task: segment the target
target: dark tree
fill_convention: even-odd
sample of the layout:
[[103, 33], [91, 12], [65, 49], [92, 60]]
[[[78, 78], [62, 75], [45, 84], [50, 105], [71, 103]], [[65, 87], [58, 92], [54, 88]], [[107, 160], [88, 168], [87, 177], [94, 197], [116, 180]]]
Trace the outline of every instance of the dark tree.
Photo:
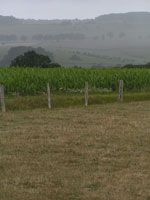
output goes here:
[[17, 57], [24, 54], [25, 52], [34, 51], [38, 54], [44, 55], [49, 57], [52, 62], [56, 62], [54, 61], [54, 57], [52, 53], [47, 51], [43, 48], [39, 47], [38, 48], [34, 48], [30, 46], [16, 46], [18, 47], [14, 47], [10, 48], [7, 54], [7, 55], [4, 56], [0, 62], [0, 66], [2, 66], [6, 67], [10, 66], [11, 62]]
[[23, 54], [25, 55], [21, 55], [17, 57], [13, 60], [12, 61], [10, 65], [12, 67], [33, 67], [46, 68], [50, 67], [51, 63], [51, 59], [48, 56], [44, 55], [38, 54], [34, 51], [29, 51], [25, 53]]

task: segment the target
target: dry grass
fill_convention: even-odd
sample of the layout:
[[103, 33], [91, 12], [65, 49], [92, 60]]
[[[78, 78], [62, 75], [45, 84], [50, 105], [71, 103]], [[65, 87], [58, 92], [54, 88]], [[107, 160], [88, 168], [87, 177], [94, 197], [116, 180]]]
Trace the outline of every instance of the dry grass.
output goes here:
[[81, 108], [73, 108], [61, 109], [49, 111], [45, 109], [41, 110], [10, 112], [4, 114], [0, 114], [0, 200], [150, 200], [150, 179], [149, 175], [150, 153], [149, 149], [150, 145], [150, 102], [138, 102], [140, 103], [116, 104], [112, 104], [97, 106], [92, 106], [87, 109]]

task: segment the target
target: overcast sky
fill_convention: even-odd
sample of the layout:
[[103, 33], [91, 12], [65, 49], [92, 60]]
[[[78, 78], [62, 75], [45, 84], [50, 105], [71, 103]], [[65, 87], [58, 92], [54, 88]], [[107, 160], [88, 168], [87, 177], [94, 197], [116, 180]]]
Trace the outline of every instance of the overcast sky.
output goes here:
[[88, 18], [95, 18], [95, 17], [103, 14], [114, 13], [118, 13], [134, 11], [150, 11], [150, 0], [0, 0], [0, 15], [6, 15], [4, 16], [10, 15], [8, 16], [12, 15], [19, 18], [25, 18], [46, 19], [55, 19], [57, 18], [62, 19], [66, 18], [64, 19], [81, 18], [79, 19]]

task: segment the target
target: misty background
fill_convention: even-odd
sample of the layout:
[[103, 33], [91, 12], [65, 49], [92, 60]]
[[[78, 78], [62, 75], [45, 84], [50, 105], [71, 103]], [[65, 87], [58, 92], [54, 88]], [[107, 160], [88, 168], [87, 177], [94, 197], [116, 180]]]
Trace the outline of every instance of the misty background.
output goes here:
[[150, 11], [150, 1], [148, 0], [41, 0], [6, 0], [0, 0], [0, 14], [6, 16], [10, 15], [14, 16], [18, 18], [22, 18], [29, 19], [27, 18], [42, 19], [74, 19], [78, 18], [81, 19], [90, 18], [94, 18], [97, 16], [105, 14], [116, 13], [134, 12], [145, 11]]
[[28, 49], [42, 47], [44, 55], [46, 51], [52, 57], [54, 61], [59, 63], [64, 66], [68, 67], [77, 66], [89, 67], [116, 66], [123, 66], [127, 64], [144, 64], [150, 62], [150, 4], [149, 0], [104, 0], [42, 0], [44, 1], [36, 0], [0, 0], [0, 66], [9, 66], [11, 59], [15, 58], [20, 52], [22, 53]]

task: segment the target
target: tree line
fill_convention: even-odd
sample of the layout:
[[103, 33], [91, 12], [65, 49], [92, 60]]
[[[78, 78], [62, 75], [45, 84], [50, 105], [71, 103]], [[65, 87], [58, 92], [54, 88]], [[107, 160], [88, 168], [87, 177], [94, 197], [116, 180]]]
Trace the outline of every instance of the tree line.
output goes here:
[[42, 41], [53, 40], [82, 40], [86, 38], [87, 37], [83, 34], [77, 33], [63, 33], [65, 34], [61, 34], [51, 35], [52, 34], [46, 35], [40, 34], [36, 34], [30, 37], [25, 35], [18, 36], [13, 34], [8, 35], [2, 34], [0, 34], [0, 42], [14, 42], [19, 40], [25, 42], [28, 40]]

